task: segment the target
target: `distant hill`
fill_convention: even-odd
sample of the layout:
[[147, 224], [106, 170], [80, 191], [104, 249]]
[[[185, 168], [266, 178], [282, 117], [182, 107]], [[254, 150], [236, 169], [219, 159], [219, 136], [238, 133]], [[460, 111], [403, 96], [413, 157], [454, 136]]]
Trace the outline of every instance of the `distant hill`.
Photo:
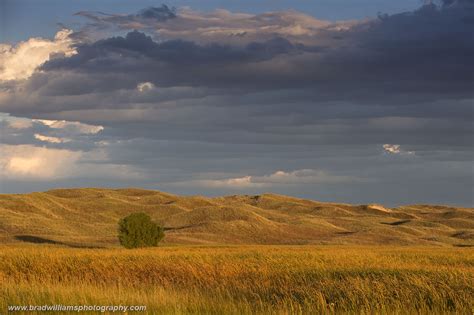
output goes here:
[[117, 245], [117, 221], [131, 212], [145, 212], [166, 228], [165, 243], [172, 244], [383, 244], [408, 245], [474, 246], [474, 209], [428, 205], [415, 205], [389, 209], [379, 205], [355, 205], [318, 202], [279, 195], [267, 194], [253, 196], [243, 195], [208, 198], [199, 196], [185, 197], [156, 191], [137, 189], [62, 189], [30, 194], [0, 194], [0, 243], [28, 242], [61, 244], [80, 247], [111, 246]]

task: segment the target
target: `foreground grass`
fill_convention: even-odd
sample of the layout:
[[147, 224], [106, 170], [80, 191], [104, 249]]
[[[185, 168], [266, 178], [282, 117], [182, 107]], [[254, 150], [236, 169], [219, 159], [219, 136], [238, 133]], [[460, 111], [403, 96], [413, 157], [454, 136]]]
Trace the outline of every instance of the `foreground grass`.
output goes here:
[[353, 247], [265, 246], [205, 247], [172, 247], [137, 250], [107, 249], [75, 249], [47, 246], [27, 246], [23, 247], [3, 246], [0, 250], [0, 313], [5, 313], [8, 305], [36, 305], [53, 304], [76, 305], [146, 305], [150, 313], [180, 314], [184, 313], [229, 314], [259, 313], [263, 314], [310, 313], [422, 313], [451, 313], [468, 314], [473, 312], [474, 288], [474, 249], [464, 248]]

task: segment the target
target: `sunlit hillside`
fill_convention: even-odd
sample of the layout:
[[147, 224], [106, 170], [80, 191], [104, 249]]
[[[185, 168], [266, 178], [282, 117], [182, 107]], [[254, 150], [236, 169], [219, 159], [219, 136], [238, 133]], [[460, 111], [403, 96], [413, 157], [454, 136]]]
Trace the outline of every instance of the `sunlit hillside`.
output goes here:
[[134, 189], [61, 189], [41, 193], [0, 195], [0, 242], [5, 243], [53, 243], [76, 247], [106, 247], [118, 245], [117, 236], [117, 221], [131, 212], [146, 212], [157, 222], [165, 226], [166, 234], [164, 243], [173, 244], [360, 244], [431, 245], [465, 247], [474, 245], [474, 209], [425, 205], [407, 206], [391, 209], [378, 205], [356, 205], [324, 203], [271, 194], [252, 196], [244, 195], [209, 198], [198, 196], [188, 197], [178, 196], [157, 191]]

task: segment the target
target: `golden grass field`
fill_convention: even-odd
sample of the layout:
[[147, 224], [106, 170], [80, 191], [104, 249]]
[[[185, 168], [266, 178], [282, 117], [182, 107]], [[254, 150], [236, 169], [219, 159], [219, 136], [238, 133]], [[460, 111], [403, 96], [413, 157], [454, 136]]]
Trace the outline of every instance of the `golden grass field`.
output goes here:
[[[445, 314], [474, 314], [474, 209], [445, 206], [417, 205], [388, 208], [378, 205], [355, 205], [328, 203], [270, 194], [254, 196], [231, 196], [212, 198], [196, 196], [185, 197], [154, 191], [135, 189], [89, 189], [55, 190], [41, 193], [0, 195], [0, 314], [5, 314], [8, 305], [146, 305], [150, 314]], [[165, 239], [158, 248], [129, 250], [119, 248], [117, 236], [117, 224], [119, 219], [133, 212], [145, 212], [165, 228]]]
[[0, 313], [4, 313], [8, 305], [78, 304], [117, 305], [146, 305], [148, 313], [161, 314], [326, 314], [338, 313], [371, 314], [440, 314], [445, 313], [472, 314], [474, 297], [474, 249], [468, 248], [401, 247], [391, 246], [233, 246], [169, 246], [150, 249], [127, 250], [123, 249], [77, 249], [51, 245], [1, 245], [0, 250]]

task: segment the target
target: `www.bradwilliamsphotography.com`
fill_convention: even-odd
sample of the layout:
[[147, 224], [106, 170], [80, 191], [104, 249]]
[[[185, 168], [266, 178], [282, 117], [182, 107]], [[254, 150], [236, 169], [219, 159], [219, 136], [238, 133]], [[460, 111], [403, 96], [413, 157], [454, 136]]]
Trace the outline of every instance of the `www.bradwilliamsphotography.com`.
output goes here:
[[474, 0], [313, 0], [252, 1], [248, 0], [171, 0], [165, 3], [149, 0], [0, 0], [0, 314], [428, 314], [474, 314]]

